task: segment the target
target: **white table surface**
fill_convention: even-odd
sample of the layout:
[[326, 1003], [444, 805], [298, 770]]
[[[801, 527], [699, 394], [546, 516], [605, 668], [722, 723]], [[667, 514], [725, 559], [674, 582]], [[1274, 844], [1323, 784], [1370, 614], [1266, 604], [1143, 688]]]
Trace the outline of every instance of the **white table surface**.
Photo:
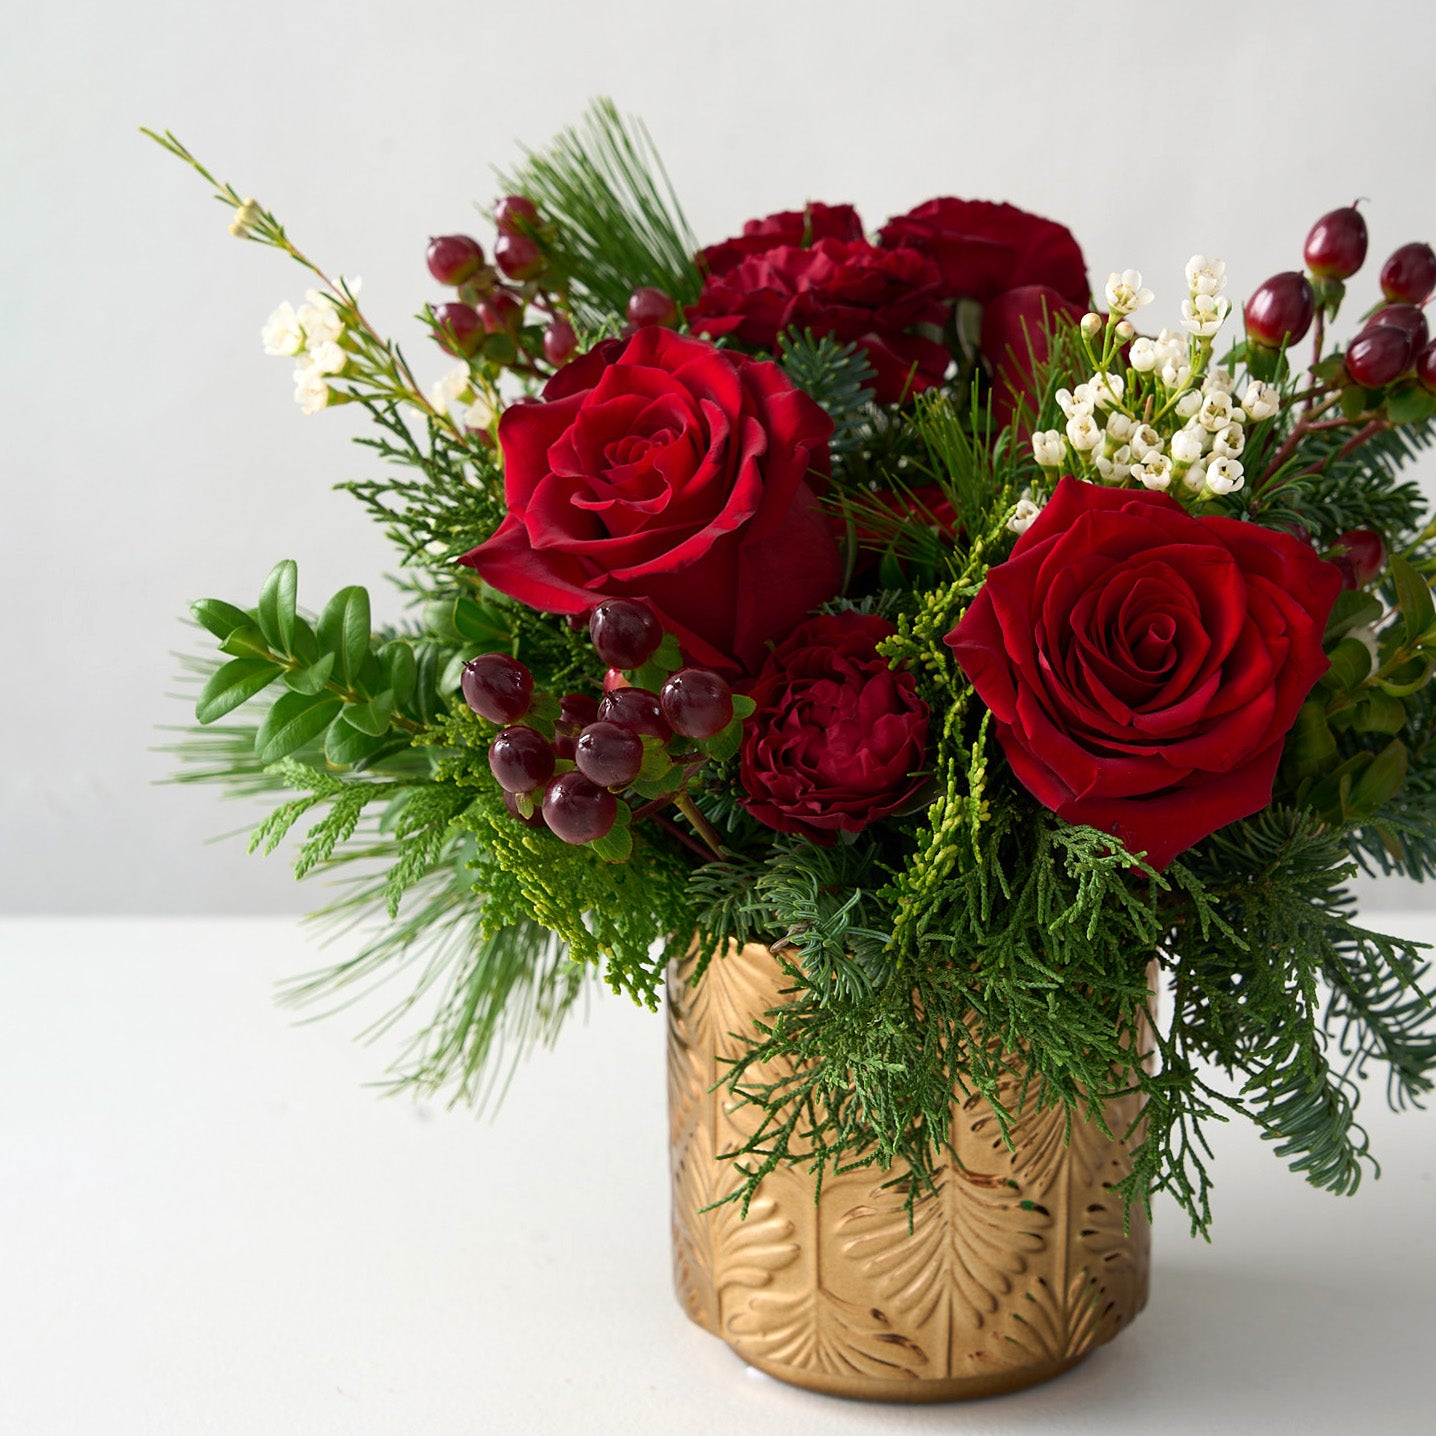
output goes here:
[[[495, 1122], [369, 1091], [386, 1066], [386, 1049], [351, 1042], [363, 1019], [353, 1012], [303, 1027], [271, 1001], [273, 983], [318, 963], [298, 924], [284, 920], [64, 920], [0, 921], [0, 1432], [8, 1436], [270, 1436], [446, 1436], [450, 1433], [741, 1436], [916, 1432], [1209, 1433], [1343, 1432], [1428, 1433], [1436, 1428], [1436, 1113], [1389, 1115], [1376, 1089], [1362, 1108], [1385, 1174], [1348, 1201], [1306, 1188], [1246, 1129], [1218, 1130], [1215, 1243], [1193, 1242], [1173, 1209], [1159, 1210], [1151, 1304], [1132, 1329], [1064, 1378], [1030, 1391], [974, 1404], [918, 1408], [840, 1402], [788, 1388], [756, 1374], [682, 1316], [670, 1292], [662, 1021], [603, 994], [557, 1046], [525, 1065]], [[1393, 914], [1388, 929], [1436, 937], [1432, 915]]]

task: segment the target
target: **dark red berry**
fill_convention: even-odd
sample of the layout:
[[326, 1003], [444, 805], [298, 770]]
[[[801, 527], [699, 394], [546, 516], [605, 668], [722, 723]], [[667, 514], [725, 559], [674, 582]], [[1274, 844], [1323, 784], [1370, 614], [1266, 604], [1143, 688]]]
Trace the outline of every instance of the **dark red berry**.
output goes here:
[[1304, 275], [1294, 271], [1287, 271], [1271, 277], [1258, 287], [1247, 301], [1244, 312], [1247, 332], [1253, 342], [1268, 348], [1279, 348], [1299, 342], [1309, 330], [1315, 316], [1315, 297], [1311, 284]]
[[1400, 329], [1389, 327], [1367, 328], [1352, 341], [1345, 353], [1345, 366], [1352, 380], [1368, 388], [1381, 388], [1395, 380], [1409, 369], [1414, 354], [1410, 337]]
[[562, 366], [572, 357], [577, 347], [577, 337], [572, 326], [566, 319], [557, 318], [548, 325], [543, 336], [544, 353], [549, 363], [557, 367]]
[[458, 286], [469, 280], [484, 263], [483, 251], [475, 240], [465, 235], [447, 235], [431, 238], [426, 255], [427, 266], [434, 279], [440, 284]]
[[575, 747], [574, 759], [579, 770], [594, 783], [606, 788], [624, 787], [636, 778], [643, 762], [643, 745], [641, 737], [632, 730], [607, 721], [598, 721], [587, 726], [578, 736]]
[[609, 692], [599, 704], [598, 719], [632, 730], [641, 736], [654, 736], [666, 742], [671, 735], [671, 729], [664, 717], [658, 696], [649, 690], [630, 686]]
[[1304, 251], [1305, 261], [1312, 274], [1325, 279], [1344, 280], [1355, 274], [1365, 261], [1368, 244], [1367, 228], [1363, 215], [1353, 206], [1331, 211], [1318, 220], [1307, 235]]
[[576, 693], [566, 693], [560, 699], [560, 713], [557, 721], [560, 726], [580, 729], [597, 720], [598, 701], [588, 695]]
[[603, 690], [605, 694], [632, 686], [622, 669], [611, 667], [606, 670], [603, 682]]
[[436, 332], [440, 346], [448, 353], [468, 357], [478, 349], [484, 338], [484, 326], [477, 311], [469, 305], [457, 302], [449, 302], [435, 307], [433, 313], [437, 327]]
[[1418, 380], [1428, 391], [1436, 393], [1436, 340], [1425, 346], [1415, 358], [1415, 373]]
[[643, 286], [635, 289], [627, 304], [626, 314], [629, 323], [636, 327], [656, 326], [675, 327], [680, 317], [678, 305], [670, 295], [657, 287]]
[[529, 793], [540, 787], [553, 776], [556, 756], [553, 747], [543, 735], [526, 725], [514, 725], [503, 728], [491, 743], [488, 756], [491, 770], [496, 780], [505, 791], [513, 793]]
[[537, 277], [545, 267], [545, 261], [539, 245], [527, 235], [519, 233], [502, 233], [495, 244], [494, 261], [498, 269], [509, 278], [524, 281]]
[[522, 325], [525, 309], [524, 303], [507, 290], [497, 290], [479, 303], [477, 311], [486, 334], [515, 333]]
[[501, 234], [522, 234], [537, 228], [539, 224], [538, 210], [531, 200], [521, 195], [509, 195], [499, 200], [494, 207], [494, 224]]
[[527, 712], [531, 704], [534, 684], [532, 675], [527, 668], [509, 655], [498, 653], [485, 653], [465, 663], [461, 679], [461, 690], [466, 701], [475, 712], [495, 723], [504, 724], [513, 723]]
[[617, 815], [617, 799], [606, 789], [593, 783], [580, 772], [570, 771], [559, 776], [550, 783], [544, 795], [542, 806], [543, 818], [552, 832], [569, 844], [581, 844], [601, 838], [611, 830]]
[[515, 795], [506, 791], [502, 795], [504, 805], [510, 814], [519, 821], [532, 828], [541, 828], [545, 826], [542, 815], [541, 802], [536, 802], [533, 811], [526, 817], [520, 809]]
[[1386, 547], [1382, 535], [1369, 527], [1346, 532], [1337, 539], [1332, 557], [1345, 574], [1349, 568], [1352, 581], [1347, 587], [1362, 587], [1373, 580], [1384, 570], [1386, 563]]
[[1424, 304], [1436, 288], [1436, 254], [1428, 243], [1412, 242], [1398, 248], [1386, 261], [1381, 271], [1380, 282], [1383, 293], [1388, 300], [1418, 305]]
[[711, 738], [728, 726], [733, 716], [732, 688], [720, 675], [702, 668], [684, 668], [672, 675], [664, 685], [661, 694], [661, 704], [664, 717], [676, 732], [700, 740]]
[[620, 669], [635, 669], [641, 667], [656, 651], [662, 641], [663, 631], [658, 619], [646, 604], [633, 600], [618, 598], [604, 601], [593, 610], [589, 620], [590, 638], [600, 658], [609, 666]]
[[1414, 349], [1419, 350], [1425, 346], [1430, 336], [1426, 316], [1418, 306], [1407, 304], [1390, 304], [1376, 311], [1365, 323], [1364, 330], [1380, 327], [1393, 327], [1409, 335]]

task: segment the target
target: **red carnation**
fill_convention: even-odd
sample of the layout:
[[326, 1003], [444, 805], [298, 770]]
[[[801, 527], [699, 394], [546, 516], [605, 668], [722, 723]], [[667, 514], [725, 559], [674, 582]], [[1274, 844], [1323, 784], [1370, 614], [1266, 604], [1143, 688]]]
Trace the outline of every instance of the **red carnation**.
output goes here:
[[910, 672], [892, 670], [875, 645], [896, 630], [883, 618], [854, 611], [808, 619], [772, 652], [751, 692], [758, 708], [746, 724], [740, 771], [744, 806], [758, 820], [775, 829], [828, 842], [836, 831], [855, 833], [908, 804], [922, 787], [928, 712]]
[[1289, 535], [1223, 517], [1194, 518], [1166, 494], [1100, 488], [1068, 477], [1004, 563], [992, 567], [978, 596], [946, 641], [995, 720], [998, 737], [1019, 782], [1062, 819], [1104, 830], [1159, 869], [1210, 832], [1268, 806], [1284, 740], [1305, 697], [1329, 665], [1321, 647], [1325, 624], [1342, 582], [1338, 570]]
[[747, 257], [781, 246], [807, 247], [823, 239], [850, 241], [863, 239], [862, 223], [855, 209], [849, 205], [830, 206], [812, 201], [802, 210], [779, 212], [762, 218], [747, 221], [740, 236], [703, 249], [697, 258], [706, 277], [726, 275]]

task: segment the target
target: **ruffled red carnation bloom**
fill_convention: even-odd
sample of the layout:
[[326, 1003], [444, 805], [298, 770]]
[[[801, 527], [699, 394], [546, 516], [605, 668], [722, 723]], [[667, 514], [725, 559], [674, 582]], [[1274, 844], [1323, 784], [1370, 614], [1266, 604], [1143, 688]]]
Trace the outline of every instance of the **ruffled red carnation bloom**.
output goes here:
[[807, 247], [779, 243], [750, 253], [720, 273], [710, 273], [698, 300], [686, 313], [692, 329], [715, 337], [730, 336], [745, 346], [774, 352], [779, 336], [793, 327], [861, 346], [875, 373], [874, 395], [880, 403], [896, 403], [942, 381], [949, 364], [948, 350], [931, 336], [913, 331], [916, 325], [941, 326], [947, 312], [938, 298], [939, 277], [935, 264], [910, 250], [882, 250], [861, 239], [825, 238]]
[[885, 619], [852, 611], [808, 619], [772, 652], [751, 692], [758, 708], [746, 724], [740, 767], [744, 806], [758, 820], [775, 829], [826, 842], [838, 831], [854, 833], [904, 807], [922, 787], [928, 712], [910, 672], [891, 669], [875, 645], [896, 630]]
[[703, 249], [697, 258], [705, 276], [723, 276], [749, 256], [781, 246], [806, 247], [822, 239], [860, 240], [864, 237], [862, 224], [857, 212], [851, 205], [830, 206], [819, 202], [810, 202], [802, 210], [777, 212], [763, 218], [747, 221], [740, 236]]

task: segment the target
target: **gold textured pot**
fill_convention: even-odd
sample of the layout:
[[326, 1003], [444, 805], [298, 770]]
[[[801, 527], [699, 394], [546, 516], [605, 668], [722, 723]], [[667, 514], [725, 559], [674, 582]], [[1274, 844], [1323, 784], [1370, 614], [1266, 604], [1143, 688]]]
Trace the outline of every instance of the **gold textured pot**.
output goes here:
[[[675, 1285], [689, 1318], [727, 1343], [747, 1363], [783, 1381], [827, 1394], [911, 1402], [955, 1400], [1012, 1391], [1060, 1375], [1122, 1329], [1146, 1302], [1150, 1240], [1143, 1213], [1133, 1210], [1129, 1232], [1109, 1189], [1131, 1170], [1127, 1146], [1076, 1120], [1066, 1143], [1061, 1107], [1019, 1117], [1009, 1150], [985, 1100], [954, 1102], [951, 1141], [956, 1160], [940, 1173], [939, 1190], [916, 1203], [911, 1235], [902, 1192], [883, 1186], [891, 1174], [872, 1170], [825, 1177], [821, 1201], [815, 1204], [812, 1175], [782, 1166], [766, 1177], [744, 1220], [736, 1203], [702, 1211], [737, 1185], [731, 1164], [717, 1157], [744, 1141], [752, 1114], [714, 1086], [754, 1019], [781, 1003], [779, 968], [767, 948], [751, 944], [712, 962], [696, 989], [687, 983], [694, 959], [673, 966], [668, 974], [670, 1124]], [[1108, 1127], [1123, 1132], [1138, 1114], [1134, 1096], [1109, 1108]]]

